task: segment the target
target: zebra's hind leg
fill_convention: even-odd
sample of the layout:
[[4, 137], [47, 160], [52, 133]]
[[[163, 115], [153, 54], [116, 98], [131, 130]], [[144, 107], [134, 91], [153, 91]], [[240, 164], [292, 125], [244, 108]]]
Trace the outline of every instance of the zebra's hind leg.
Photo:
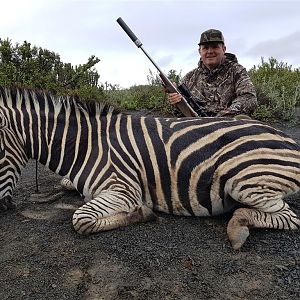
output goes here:
[[289, 208], [288, 204], [281, 200], [277, 205], [266, 208], [240, 208], [235, 211], [231, 219], [228, 224], [227, 231], [228, 236], [233, 248], [236, 250], [240, 249], [246, 240], [249, 235], [249, 228], [270, 228], [279, 229], [294, 230], [300, 228], [300, 220], [294, 212]]
[[78, 233], [83, 234], [95, 233], [97, 232], [110, 230], [129, 225], [134, 223], [150, 221], [156, 218], [156, 216], [151, 209], [139, 201], [136, 202], [128, 201], [128, 199], [124, 199], [124, 195], [117, 193], [108, 193], [103, 193], [96, 198], [91, 200], [76, 210], [73, 216], [73, 224], [74, 228]]

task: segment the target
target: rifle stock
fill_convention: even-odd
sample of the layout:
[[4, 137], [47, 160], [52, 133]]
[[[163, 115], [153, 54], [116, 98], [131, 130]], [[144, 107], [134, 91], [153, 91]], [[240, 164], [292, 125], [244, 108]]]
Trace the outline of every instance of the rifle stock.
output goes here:
[[182, 112], [184, 116], [189, 117], [197, 117], [198, 115], [190, 105], [183, 95], [180, 92], [167, 77], [160, 69], [149, 55], [143, 48], [141, 42], [131, 30], [123, 20], [120, 16], [117, 20], [118, 23], [134, 43], [138, 48], [140, 48], [152, 63], [158, 71], [161, 79], [165, 88], [168, 93], [172, 93], [172, 92], [181, 94], [182, 98], [181, 102], [176, 103], [176, 108]]

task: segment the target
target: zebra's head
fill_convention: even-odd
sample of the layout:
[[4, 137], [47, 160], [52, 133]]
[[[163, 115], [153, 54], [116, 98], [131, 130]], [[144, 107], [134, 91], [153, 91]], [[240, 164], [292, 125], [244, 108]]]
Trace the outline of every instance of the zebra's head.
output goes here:
[[14, 203], [12, 201], [12, 193], [20, 176], [21, 172], [20, 166], [18, 166], [18, 154], [14, 142], [17, 140], [12, 131], [9, 127], [9, 122], [5, 115], [0, 111], [0, 210], [6, 210], [15, 207]]

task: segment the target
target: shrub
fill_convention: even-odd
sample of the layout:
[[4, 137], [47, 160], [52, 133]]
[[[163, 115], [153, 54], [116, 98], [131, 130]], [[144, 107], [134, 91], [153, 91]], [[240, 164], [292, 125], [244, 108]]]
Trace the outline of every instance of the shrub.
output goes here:
[[261, 65], [252, 67], [249, 72], [252, 81], [256, 88], [257, 92], [258, 103], [259, 105], [253, 115], [256, 118], [262, 120], [290, 120], [294, 118], [295, 110], [296, 105], [300, 105], [300, 69], [292, 69], [292, 67], [283, 62], [279, 62], [274, 58], [270, 58], [268, 62], [266, 62], [262, 59]]
[[34, 46], [25, 41], [21, 44], [16, 43], [14, 46], [9, 39], [4, 40], [0, 39], [0, 84], [5, 85], [12, 85], [16, 84], [33, 88], [50, 90], [52, 92], [62, 94], [72, 94], [76, 93], [82, 96], [90, 97], [91, 95], [99, 97], [103, 94], [102, 89], [98, 84], [99, 75], [93, 67], [100, 61], [97, 57], [91, 56], [86, 64], [77, 66], [73, 66], [69, 63], [62, 62], [59, 55], [46, 49]]
[[165, 93], [161, 85], [136, 85], [127, 89], [119, 90], [111, 90], [105, 91], [106, 99], [110, 103], [126, 110], [142, 110], [146, 109], [152, 111], [153, 113], [158, 112], [164, 115], [169, 114], [171, 111], [170, 105], [168, 105]]

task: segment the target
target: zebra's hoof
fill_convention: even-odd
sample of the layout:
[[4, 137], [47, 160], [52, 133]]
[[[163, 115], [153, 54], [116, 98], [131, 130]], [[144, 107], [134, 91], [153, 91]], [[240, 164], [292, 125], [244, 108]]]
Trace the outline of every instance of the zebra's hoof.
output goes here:
[[249, 229], [246, 227], [242, 228], [240, 228], [239, 232], [236, 234], [234, 238], [230, 237], [229, 238], [232, 246], [234, 250], [239, 250], [245, 242], [247, 239], [249, 235]]
[[227, 228], [227, 233], [232, 246], [234, 250], [239, 250], [245, 242], [247, 239], [249, 235], [249, 230], [247, 226], [242, 226], [235, 224], [236, 223], [232, 220], [230, 220], [230, 221]]

